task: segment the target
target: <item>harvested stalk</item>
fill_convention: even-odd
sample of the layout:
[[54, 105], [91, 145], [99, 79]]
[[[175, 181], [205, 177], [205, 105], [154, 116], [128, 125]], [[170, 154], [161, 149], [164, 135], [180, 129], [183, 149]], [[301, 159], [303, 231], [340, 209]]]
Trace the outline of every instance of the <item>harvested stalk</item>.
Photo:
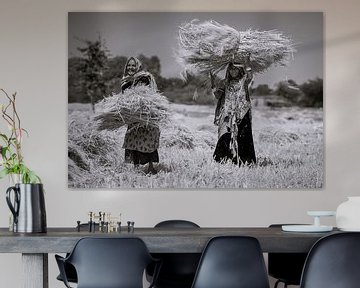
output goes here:
[[137, 123], [138, 125], [145, 126], [152, 125], [156, 126], [168, 121], [169, 114], [168, 111], [168, 101], [166, 97], [153, 90], [152, 88], [145, 86], [137, 86], [133, 88], [125, 90], [123, 94], [122, 93], [108, 97], [96, 104], [96, 110], [98, 114], [94, 119], [97, 120], [98, 130], [115, 130], [127, 124], [132, 124]]
[[295, 51], [292, 40], [276, 30], [266, 31], [260, 31], [249, 29], [245, 31], [239, 31], [227, 25], [221, 24], [211, 20], [203, 22], [196, 20], [190, 22], [182, 25], [179, 30], [177, 58], [187, 71], [197, 72], [201, 74], [217, 73], [225, 68], [227, 64], [234, 61], [251, 67], [254, 73], [260, 73], [266, 71], [271, 65], [275, 64], [283, 66], [287, 64]]

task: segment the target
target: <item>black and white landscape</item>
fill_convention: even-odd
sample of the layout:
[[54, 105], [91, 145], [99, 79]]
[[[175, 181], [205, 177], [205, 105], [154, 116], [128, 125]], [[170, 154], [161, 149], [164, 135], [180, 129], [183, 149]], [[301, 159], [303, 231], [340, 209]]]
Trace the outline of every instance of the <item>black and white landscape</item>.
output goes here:
[[[68, 184], [70, 188], [230, 188], [251, 189], [322, 188], [324, 184], [323, 71], [323, 14], [310, 12], [296, 13], [125, 13], [75, 13], [69, 13], [68, 67], [69, 75], [68, 130]], [[262, 31], [275, 29], [291, 37], [297, 50], [287, 67], [273, 67], [263, 73], [255, 75], [252, 91], [252, 127], [257, 164], [248, 166], [238, 166], [231, 163], [217, 163], [212, 159], [217, 139], [217, 127], [213, 123], [216, 103], [211, 93], [210, 81], [203, 77], [191, 76], [186, 83], [181, 78], [182, 67], [174, 58], [177, 42], [178, 26], [193, 19], [212, 20], [229, 25], [239, 30], [253, 29]], [[160, 162], [155, 165], [158, 172], [154, 174], [147, 174], [145, 165], [136, 166], [124, 162], [124, 151], [122, 147], [126, 126], [113, 131], [99, 131], [94, 120], [96, 113], [92, 108], [91, 99], [95, 103], [114, 93], [119, 93], [119, 85], [126, 59], [131, 56], [138, 57], [154, 76], [160, 92], [169, 99], [170, 121], [162, 126], [159, 151]], [[86, 77], [84, 68], [86, 54], [78, 49], [95, 45], [97, 41], [106, 58], [101, 77], [102, 84], [95, 88]]]

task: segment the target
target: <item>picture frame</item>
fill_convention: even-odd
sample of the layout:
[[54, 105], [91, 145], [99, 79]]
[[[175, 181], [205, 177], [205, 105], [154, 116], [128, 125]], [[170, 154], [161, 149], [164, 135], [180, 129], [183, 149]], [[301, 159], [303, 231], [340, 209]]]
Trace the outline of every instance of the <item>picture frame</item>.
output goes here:
[[[225, 189], [322, 189], [324, 184], [323, 71], [323, 12], [69, 12], [68, 61], [68, 187], [76, 189], [111, 188], [120, 189], [129, 188], [162, 189], [184, 188], [189, 189], [206, 188]], [[250, 137], [240, 141], [242, 131], [235, 135], [232, 130], [228, 144], [220, 145], [220, 127], [214, 123], [218, 101], [214, 94], [226, 77], [227, 65], [215, 73], [213, 82], [209, 74], [197, 72], [195, 67], [186, 66], [179, 55], [181, 43], [179, 33], [188, 24], [218, 23], [219, 29], [233, 29], [239, 33], [272, 33], [290, 40], [293, 49], [287, 63], [276, 63], [275, 56], [271, 59], [274, 63], [262, 71], [255, 71], [256, 66], [238, 63], [247, 74], [253, 74], [252, 85], [248, 87], [250, 100], [244, 104], [250, 104], [243, 116], [234, 118], [235, 131], [250, 126]], [[145, 124], [144, 134], [138, 126], [132, 143], [124, 143], [124, 139], [129, 137], [129, 124], [123, 123], [114, 129], [114, 125], [127, 115], [123, 110], [111, 125], [108, 112], [116, 106], [117, 111], [130, 103], [127, 99], [134, 98], [132, 93], [122, 90], [126, 66], [131, 56], [141, 61], [145, 71], [156, 85], [156, 98], [164, 113], [152, 110], [164, 122]], [[127, 161], [125, 151], [136, 149], [136, 141], [144, 142], [145, 137], [152, 138], [150, 146]], [[254, 156], [244, 156], [238, 151], [250, 149], [254, 148]], [[128, 113], [137, 124], [142, 116], [134, 116], [136, 109]], [[258, 62], [256, 51], [249, 56], [253, 64]], [[156, 149], [157, 155], [142, 157], [152, 149]], [[225, 152], [216, 159], [216, 151], [222, 151], [222, 147], [227, 147]], [[238, 45], [248, 45], [245, 35]], [[149, 128], [151, 124], [157, 125], [159, 131]], [[91, 53], [97, 53], [98, 59], [91, 59]], [[263, 42], [267, 50], [271, 46], [270, 42]], [[213, 47], [216, 41], [208, 41]], [[105, 63], [95, 62], [102, 58]]]

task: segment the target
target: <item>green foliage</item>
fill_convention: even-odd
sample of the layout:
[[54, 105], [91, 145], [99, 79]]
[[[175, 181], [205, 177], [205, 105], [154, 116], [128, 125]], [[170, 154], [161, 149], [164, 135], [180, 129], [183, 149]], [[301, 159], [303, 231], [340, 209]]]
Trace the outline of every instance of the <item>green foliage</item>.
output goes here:
[[[10, 163], [3, 163], [3, 167], [4, 167], [0, 172], [0, 179], [2, 179], [11, 174], [21, 175], [20, 176], [21, 183], [29, 183], [33, 184], [37, 183], [41, 183], [41, 178], [36, 175], [34, 171], [31, 170], [26, 166], [22, 163], [18, 164], [18, 163], [14, 164]], [[12, 159], [12, 161], [14, 160], [16, 159]]]
[[10, 96], [7, 92], [0, 88], [0, 91], [6, 96], [7, 104], [5, 105], [1, 105], [1, 116], [6, 123], [9, 129], [8, 134], [0, 133], [0, 171], [0, 180], [10, 174], [15, 174], [20, 175], [22, 183], [40, 183], [41, 179], [31, 170], [24, 164], [21, 148], [23, 136], [27, 131], [20, 126], [20, 118], [17, 112], [16, 105], [16, 92]]

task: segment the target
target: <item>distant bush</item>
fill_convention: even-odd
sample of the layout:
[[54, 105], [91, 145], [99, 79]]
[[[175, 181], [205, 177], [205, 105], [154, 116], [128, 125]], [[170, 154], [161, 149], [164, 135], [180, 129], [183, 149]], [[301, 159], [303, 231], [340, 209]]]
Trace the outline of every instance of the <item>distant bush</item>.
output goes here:
[[74, 102], [83, 103], [89, 103], [90, 100], [86, 92], [85, 85], [81, 85], [85, 80], [83, 73], [81, 73], [81, 67], [85, 64], [83, 64], [85, 60], [83, 58], [77, 57], [73, 57], [68, 60], [68, 102], [70, 103]]
[[312, 79], [300, 85], [298, 85], [294, 80], [283, 81], [279, 82], [276, 86], [275, 94], [283, 97], [288, 100], [294, 105], [305, 107], [323, 107], [323, 79], [317, 78], [316, 79]]
[[[101, 40], [95, 42], [85, 41], [86, 47], [78, 50], [83, 52], [83, 57], [73, 57], [68, 59], [68, 103], [84, 103], [97, 102], [114, 93], [120, 93], [120, 83], [127, 58], [123, 56], [110, 57], [106, 49]], [[145, 70], [153, 74], [159, 90], [172, 102], [176, 103], [193, 104], [212, 105], [216, 102], [211, 91], [211, 85], [209, 77], [203, 76], [197, 76], [187, 72], [186, 81], [177, 77], [167, 78], [161, 76], [161, 64], [158, 56], [154, 56], [148, 57], [141, 54], [137, 56], [143, 64]], [[261, 84], [251, 89], [251, 94], [255, 96], [268, 96], [272, 98], [268, 100], [271, 106], [281, 107], [294, 105], [308, 107], [321, 107], [323, 104], [323, 79], [317, 78], [299, 85], [292, 80], [278, 82], [274, 91], [266, 84]], [[97, 53], [98, 57], [84, 57], [94, 46]], [[215, 83], [219, 81], [220, 77], [216, 77]], [[99, 58], [102, 61], [94, 61]]]
[[275, 95], [281, 96], [293, 103], [296, 104], [296, 103], [300, 103], [302, 98], [303, 98], [304, 94], [294, 80], [289, 80], [287, 81], [283, 81], [279, 82], [276, 86]]
[[170, 102], [177, 103], [189, 104], [210, 105], [214, 105], [215, 101], [214, 97], [212, 96], [211, 91], [207, 91], [203, 89], [198, 89], [195, 87], [186, 87], [184, 88], [177, 88], [169, 90], [164, 91], [163, 94], [167, 97]]
[[302, 101], [302, 106], [313, 107], [322, 107], [323, 105], [323, 79], [319, 78], [315, 78], [317, 79], [309, 80], [301, 85], [300, 86], [301, 91], [305, 94], [305, 96]]
[[260, 96], [269, 95], [273, 93], [273, 90], [269, 88], [268, 84], [260, 84], [256, 87], [252, 88], [252, 95]]

